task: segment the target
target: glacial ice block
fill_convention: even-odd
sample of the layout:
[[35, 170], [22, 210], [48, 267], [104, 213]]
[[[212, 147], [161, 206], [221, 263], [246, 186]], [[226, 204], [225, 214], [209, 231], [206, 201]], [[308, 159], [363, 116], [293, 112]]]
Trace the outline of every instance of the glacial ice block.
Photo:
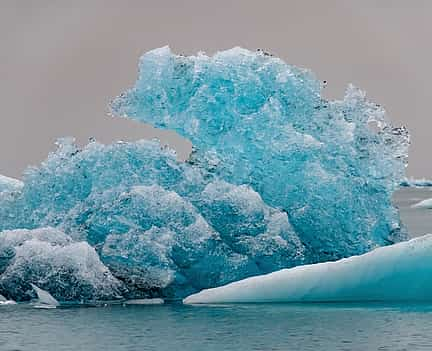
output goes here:
[[350, 85], [343, 100], [327, 101], [321, 95], [322, 83], [309, 71], [296, 68], [262, 51], [254, 52], [239, 48], [219, 52], [212, 56], [201, 54], [189, 57], [173, 54], [167, 46], [147, 53], [139, 60], [139, 75], [134, 87], [121, 95], [111, 103], [112, 114], [152, 124], [158, 128], [171, 129], [192, 141], [194, 150], [191, 161], [213, 171], [222, 179], [232, 184], [249, 184], [267, 204], [287, 212], [291, 223], [306, 248], [306, 254], [314, 261], [332, 260], [365, 252], [377, 246], [395, 242], [407, 237], [401, 232], [398, 213], [391, 204], [391, 196], [404, 177], [409, 139], [406, 129], [392, 127], [382, 107], [367, 100], [363, 92]]
[[368, 253], [343, 259], [338, 261], [321, 263], [296, 267], [282, 270], [261, 276], [252, 277], [220, 287], [203, 291], [185, 298], [184, 303], [190, 304], [213, 303], [249, 303], [272, 302], [332, 302], [377, 301], [432, 301], [432, 234], [385, 247], [378, 248]]

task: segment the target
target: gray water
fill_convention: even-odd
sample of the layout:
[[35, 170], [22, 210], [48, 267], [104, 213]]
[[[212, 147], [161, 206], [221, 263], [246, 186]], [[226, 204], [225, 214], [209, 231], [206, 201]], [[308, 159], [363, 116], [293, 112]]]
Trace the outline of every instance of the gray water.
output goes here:
[[[0, 306], [0, 351], [58, 351], [71, 350], [75, 351], [118, 350], [134, 351], [149, 350], [191, 351], [214, 350], [284, 350], [313, 351], [366, 350], [432, 350], [432, 304], [405, 305], [365, 304], [265, 304], [210, 306], [185, 306], [178, 304], [157, 306], [113, 306], [93, 308], [62, 308], [47, 310], [35, 309], [28, 305]], [[411, 205], [432, 195], [431, 189], [404, 189], [395, 195], [394, 201], [401, 211], [401, 217], [413, 237], [432, 231], [432, 210], [412, 209]]]
[[399, 208], [402, 221], [407, 228], [411, 238], [429, 233], [432, 233], [432, 209], [427, 209], [411, 208], [412, 205], [428, 198], [432, 198], [432, 187], [428, 187], [426, 188], [404, 188], [395, 193], [393, 203]]
[[211, 350], [327, 350], [331, 351], [346, 350], [432, 350], [432, 306], [424, 305], [410, 306], [311, 304], [307, 305], [271, 304], [255, 305], [197, 306], [168, 305], [162, 306], [118, 306], [94, 308], [75, 308], [48, 310], [38, 310], [28, 307], [2, 306], [0, 328], [0, 350], [41, 350], [45, 351], [82, 350], [88, 351], [105, 350], [171, 350], [188, 350], [192, 351]]

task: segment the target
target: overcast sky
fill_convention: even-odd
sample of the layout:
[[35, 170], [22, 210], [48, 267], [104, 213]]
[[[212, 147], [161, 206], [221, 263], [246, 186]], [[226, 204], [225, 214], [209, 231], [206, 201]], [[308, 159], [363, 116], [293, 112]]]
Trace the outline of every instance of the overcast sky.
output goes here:
[[312, 69], [320, 79], [327, 80], [326, 97], [341, 98], [347, 84], [351, 82], [367, 91], [370, 99], [385, 106], [395, 125], [407, 125], [412, 135], [409, 174], [418, 177], [432, 177], [430, 103], [432, 99], [432, 1], [350, 1], [346, 0], [334, 1], [202, 1], [128, 1], [108, 0], [42, 1], [0, 0], [0, 174], [19, 177], [26, 165], [39, 163], [53, 147], [55, 139], [62, 136], [75, 136], [82, 143], [92, 136], [104, 142], [120, 139], [129, 140], [159, 136], [185, 156], [190, 146], [171, 132], [161, 132], [147, 126], [122, 119], [114, 119], [106, 116], [108, 101], [133, 84], [136, 77], [138, 57], [145, 51], [168, 44], [176, 53], [191, 54], [201, 50], [210, 54], [218, 50], [241, 46], [251, 49], [262, 48], [279, 56], [289, 63]]

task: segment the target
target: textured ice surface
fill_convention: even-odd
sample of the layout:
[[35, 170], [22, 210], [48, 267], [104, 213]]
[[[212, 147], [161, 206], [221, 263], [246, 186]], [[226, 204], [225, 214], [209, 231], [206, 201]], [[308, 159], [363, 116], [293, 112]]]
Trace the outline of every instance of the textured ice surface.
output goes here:
[[0, 306], [5, 305], [12, 305], [16, 304], [16, 302], [12, 300], [8, 300], [2, 295], [0, 295]]
[[350, 86], [342, 101], [327, 101], [320, 96], [322, 85], [310, 72], [293, 67], [260, 51], [255, 53], [238, 48], [218, 53], [211, 57], [202, 55], [187, 57], [172, 54], [167, 47], [146, 53], [140, 61], [140, 73], [135, 87], [112, 102], [112, 111], [116, 114], [174, 130], [193, 141], [194, 150], [187, 162], [179, 162], [174, 152], [151, 141], [119, 142], [107, 146], [93, 141], [81, 149], [69, 138], [59, 140], [57, 149], [38, 167], [29, 168], [24, 175], [22, 183], [3, 178], [0, 193], [0, 281], [0, 293], [23, 301], [31, 297], [31, 283], [47, 291], [60, 301], [71, 300], [110, 299], [120, 295], [127, 299], [183, 297], [194, 292], [249, 277], [303, 264], [339, 259], [405, 239], [397, 211], [391, 204], [391, 195], [403, 180], [409, 137], [404, 128], [392, 128], [380, 106], [367, 101], [363, 93]]
[[383, 108], [366, 100], [364, 93], [350, 86], [342, 101], [327, 101], [320, 96], [322, 85], [309, 71], [298, 69], [262, 52], [255, 53], [239, 48], [220, 52], [210, 57], [203, 54], [187, 57], [173, 54], [167, 46], [147, 53], [141, 58], [139, 76], [135, 86], [112, 102], [112, 113], [149, 123], [160, 128], [172, 129], [191, 140], [195, 148], [192, 160], [211, 170], [223, 179], [233, 184], [248, 184], [270, 205], [287, 211], [290, 221], [313, 261], [335, 259], [365, 251], [375, 246], [397, 241], [400, 234], [398, 214], [391, 205], [391, 194], [402, 180], [407, 156], [408, 134], [404, 128], [394, 128], [388, 123]]
[[31, 284], [35, 283], [41, 288], [48, 291], [59, 300], [72, 300], [77, 301], [84, 300], [114, 298], [118, 293], [121, 284], [100, 261], [96, 252], [87, 242], [74, 242], [65, 234], [55, 229], [49, 228], [42, 228], [33, 230], [25, 230], [3, 231], [0, 235], [0, 292], [7, 297], [18, 301], [31, 299], [34, 295]]
[[186, 298], [184, 303], [241, 303], [264, 302], [326, 302], [349, 301], [399, 301], [432, 300], [432, 282], [430, 278], [432, 274], [432, 235], [430, 234], [409, 241], [385, 247], [378, 248], [368, 253], [336, 261], [296, 267], [275, 272], [266, 275], [253, 277], [221, 287], [206, 290]]

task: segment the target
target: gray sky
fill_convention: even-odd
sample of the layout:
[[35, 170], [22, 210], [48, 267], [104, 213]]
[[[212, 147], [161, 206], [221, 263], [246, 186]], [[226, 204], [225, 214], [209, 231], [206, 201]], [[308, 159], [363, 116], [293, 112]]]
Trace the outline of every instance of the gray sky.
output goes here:
[[351, 82], [367, 91], [370, 99], [385, 106], [394, 123], [407, 125], [412, 135], [409, 174], [418, 177], [432, 177], [430, 112], [432, 72], [432, 1], [349, 0], [331, 1], [225, 1], [221, 0], [181, 1], [129, 1], [107, 0], [44, 1], [0, 0], [0, 174], [19, 177], [26, 165], [36, 165], [52, 150], [54, 139], [63, 136], [76, 136], [81, 143], [93, 136], [104, 142], [120, 139], [129, 140], [159, 136], [184, 155], [190, 146], [171, 132], [161, 132], [136, 122], [106, 117], [106, 106], [110, 99], [132, 85], [136, 77], [138, 57], [145, 51], [168, 44], [177, 53], [190, 54], [203, 50], [210, 54], [218, 50], [241, 46], [251, 49], [262, 48], [275, 54], [289, 63], [312, 69], [320, 79], [328, 81], [326, 97], [341, 98], [347, 84]]

